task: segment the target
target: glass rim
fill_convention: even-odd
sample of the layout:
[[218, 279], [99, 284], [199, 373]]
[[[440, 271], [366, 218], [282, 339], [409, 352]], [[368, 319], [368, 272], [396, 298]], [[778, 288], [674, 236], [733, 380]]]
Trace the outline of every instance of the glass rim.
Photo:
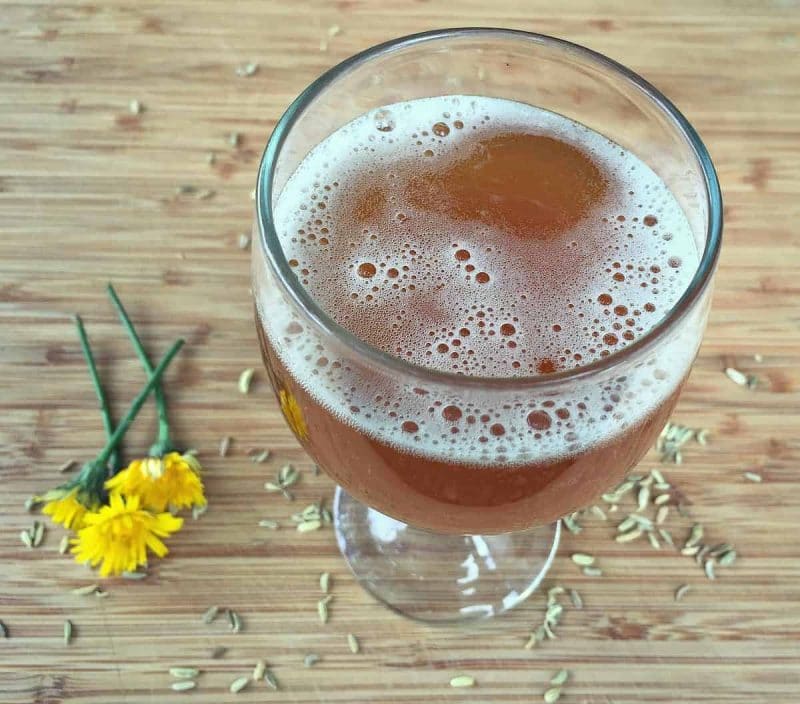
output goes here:
[[[375, 45], [348, 58], [329, 69], [306, 87], [290, 105], [278, 121], [266, 146], [259, 166], [256, 190], [256, 214], [261, 242], [275, 274], [283, 290], [320, 332], [336, 339], [362, 358], [385, 369], [409, 376], [421, 381], [464, 387], [521, 389], [554, 387], [613, 369], [651, 348], [689, 312], [711, 282], [721, 245], [723, 216], [721, 195], [717, 174], [705, 145], [689, 121], [666, 96], [634, 71], [596, 51], [557, 37], [520, 30], [483, 27], [467, 27], [433, 30], [404, 36]], [[290, 268], [277, 234], [272, 210], [274, 171], [283, 145], [295, 123], [317, 96], [347, 72], [377, 57], [429, 42], [470, 36], [474, 37], [519, 39], [553, 47], [589, 60], [610, 72], [620, 76], [646, 96], [669, 120], [670, 126], [680, 134], [692, 150], [702, 171], [707, 207], [705, 247], [696, 271], [688, 286], [662, 319], [644, 335], [621, 350], [583, 366], [543, 375], [493, 377], [469, 375], [432, 369], [400, 359], [364, 341], [339, 324], [318, 305]]]

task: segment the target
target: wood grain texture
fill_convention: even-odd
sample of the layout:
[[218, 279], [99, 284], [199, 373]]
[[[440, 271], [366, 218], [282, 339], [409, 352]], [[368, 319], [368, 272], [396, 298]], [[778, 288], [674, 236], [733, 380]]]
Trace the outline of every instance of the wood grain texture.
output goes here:
[[[800, 505], [800, 199], [798, 193], [800, 158], [800, 5], [790, 0], [628, 3], [621, 0], [578, 0], [570, 3], [463, 0], [459, 3], [349, 0], [334, 2], [3, 2], [0, 30], [0, 613], [11, 637], [0, 641], [0, 703], [84, 702], [90, 704], [189, 701], [503, 703], [540, 701], [549, 677], [561, 666], [573, 670], [563, 703], [797, 703], [800, 680], [800, 552], [796, 536]], [[678, 421], [712, 429], [712, 445], [688, 449], [685, 464], [667, 473], [689, 498], [712, 540], [729, 540], [742, 554], [738, 564], [711, 584], [688, 558], [611, 542], [612, 527], [590, 518], [581, 536], [567, 536], [549, 579], [581, 590], [586, 606], [566, 613], [557, 639], [532, 652], [521, 647], [541, 616], [543, 597], [536, 595], [515, 612], [471, 633], [427, 628], [405, 621], [376, 604], [349, 578], [329, 530], [306, 535], [257, 528], [261, 517], [285, 519], [293, 508], [261, 487], [282, 459], [311, 467], [281, 419], [262, 372], [246, 398], [235, 390], [240, 370], [260, 365], [252, 320], [248, 255], [237, 247], [238, 234], [249, 230], [256, 168], [263, 145], [282, 110], [317, 74], [349, 54], [390, 37], [439, 26], [469, 25], [507, 26], [553, 34], [592, 46], [643, 74], [674, 100], [701, 132], [717, 165], [725, 197], [725, 238], [711, 319], [701, 354], [675, 414]], [[91, 573], [56, 554], [61, 531], [51, 530], [40, 550], [24, 549], [17, 534], [33, 520], [21, 507], [25, 498], [57, 481], [56, 468], [68, 458], [85, 458], [102, 441], [102, 429], [69, 314], [82, 312], [118, 415], [142, 382], [142, 375], [102, 290], [113, 279], [152, 352], [161, 354], [179, 334], [190, 342], [167, 376], [177, 438], [201, 450], [212, 508], [172, 540], [172, 553], [145, 582], [108, 581], [109, 598], [75, 597], [68, 590], [94, 580]], [[263, 657], [284, 688], [228, 694], [228, 685]], [[243, 633], [231, 635], [222, 622], [204, 626], [200, 614], [214, 603], [236, 608], [244, 620]], [[189, 664], [204, 670], [194, 693], [171, 693], [167, 668]], [[318, 573], [332, 572], [335, 598], [326, 627], [317, 621]], [[331, 482], [306, 471], [298, 489], [298, 505], [332, 494]], [[605, 577], [582, 577], [566, 556], [576, 548], [599, 555]], [[763, 378], [764, 385], [751, 393], [732, 384], [720, 371], [730, 362]], [[153, 415], [149, 408], [126, 443], [134, 454], [149, 445]], [[181, 183], [216, 191], [209, 200], [173, 196]], [[257, 467], [245, 455], [254, 446], [270, 447], [276, 459]], [[478, 679], [474, 690], [450, 690], [448, 680], [463, 672]], [[237, 79], [234, 68], [251, 60], [262, 65], [256, 76]], [[230, 457], [221, 460], [215, 450], [222, 435], [235, 436]], [[69, 617], [76, 624], [73, 644], [61, 644], [62, 622]], [[672, 601], [672, 589], [687, 581], [694, 588], [680, 605]], [[323, 52], [319, 42], [334, 23], [343, 29]], [[349, 654], [346, 633], [358, 633], [364, 652]], [[755, 467], [765, 478], [759, 486], [743, 480], [742, 471]], [[312, 670], [301, 665], [308, 651], [323, 657]], [[243, 135], [238, 150], [226, 142], [232, 130]], [[217, 644], [230, 649], [219, 661], [209, 657]], [[139, 116], [128, 112], [134, 98], [145, 107]]]

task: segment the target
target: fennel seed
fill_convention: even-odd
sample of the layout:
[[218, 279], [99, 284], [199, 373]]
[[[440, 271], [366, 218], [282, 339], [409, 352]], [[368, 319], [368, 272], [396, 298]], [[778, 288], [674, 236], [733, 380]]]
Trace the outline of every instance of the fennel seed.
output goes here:
[[710, 558], [704, 561], [704, 571], [706, 575], [709, 580], [715, 580], [714, 565], [714, 559]]
[[175, 678], [188, 680], [193, 679], [199, 675], [199, 670], [191, 667], [173, 667], [168, 670], [170, 675]]
[[279, 523], [276, 521], [268, 519], [263, 519], [259, 521], [258, 525], [261, 527], [270, 529], [275, 530], [279, 528]]
[[745, 471], [743, 474], [744, 478], [752, 482], [756, 483], [760, 483], [763, 481], [763, 477], [759, 474], [755, 472], [751, 471]]
[[129, 112], [134, 115], [138, 115], [142, 113], [142, 105], [138, 99], [132, 99], [129, 104]]
[[543, 701], [547, 704], [555, 704], [559, 699], [561, 695], [561, 687], [552, 687], [545, 691], [543, 697]]
[[178, 692], [190, 691], [196, 688], [197, 684], [194, 680], [188, 679], [174, 682], [170, 685], [172, 690]]
[[593, 565], [595, 561], [595, 557], [591, 555], [583, 553], [573, 553], [571, 556], [572, 561], [579, 566], [589, 566]]
[[656, 516], [656, 524], [660, 525], [664, 523], [668, 515], [669, 511], [669, 507], [663, 504], [658, 510]]
[[601, 569], [597, 567], [591, 566], [586, 566], [581, 570], [585, 576], [594, 577], [599, 577], [603, 575], [603, 573]]
[[259, 64], [255, 62], [251, 62], [241, 65], [236, 68], [235, 72], [238, 77], [250, 77], [254, 75], [258, 72], [259, 68]]
[[556, 686], [560, 686], [564, 684], [567, 680], [569, 676], [569, 671], [565, 669], [560, 669], [550, 680], [550, 684]]
[[216, 646], [211, 652], [210, 657], [213, 659], [218, 659], [223, 657], [227, 652], [228, 648], [224, 646]]
[[263, 660], [259, 660], [254, 667], [252, 676], [253, 680], [257, 682], [263, 679], [266, 672], [266, 664]]
[[726, 567], [730, 566], [734, 563], [737, 558], [737, 554], [735, 550], [729, 549], [721, 554], [718, 559], [717, 562], [719, 566]]
[[250, 679], [248, 676], [242, 676], [232, 682], [229, 687], [229, 691], [232, 693], [239, 693], [249, 685]]
[[266, 449], [250, 455], [250, 459], [252, 463], [259, 464], [264, 462], [268, 460], [272, 452], [268, 449]]
[[235, 148], [239, 146], [241, 140], [241, 136], [239, 132], [233, 131], [235, 132], [231, 132], [228, 138], [228, 142], [231, 147]]
[[251, 242], [251, 236], [247, 233], [241, 233], [238, 238], [238, 245], [239, 249], [244, 250], [249, 249]]
[[34, 525], [32, 531], [32, 547], [39, 547], [42, 543], [45, 533], [46, 527], [44, 523], [39, 521], [34, 521]]
[[231, 631], [235, 634], [240, 632], [242, 627], [241, 619], [238, 613], [232, 609], [228, 609], [227, 612], [230, 628]]
[[571, 601], [574, 607], [579, 610], [583, 608], [583, 602], [582, 598], [577, 590], [571, 589], [569, 593]]
[[687, 593], [690, 589], [690, 586], [687, 584], [683, 584], [675, 590], [674, 597], [674, 601], [680, 601]]
[[325, 594], [329, 593], [330, 589], [330, 582], [331, 576], [329, 572], [323, 572], [320, 576], [319, 580], [320, 590]]
[[124, 579], [137, 581], [146, 579], [148, 577], [148, 573], [143, 571], [124, 571], [120, 574]]
[[636, 528], [627, 532], [618, 534], [615, 538], [615, 542], [622, 543], [631, 542], [639, 538], [643, 534], [643, 530], [640, 528]]
[[308, 653], [304, 658], [303, 665], [308, 668], [312, 667], [316, 664], [321, 660], [320, 656], [315, 653]]
[[33, 540], [30, 531], [27, 529], [25, 529], [20, 532], [20, 538], [23, 544], [29, 549], [33, 547]]
[[249, 393], [251, 384], [256, 370], [252, 368], [248, 368], [241, 372], [238, 382], [238, 388], [239, 392], [245, 395]]
[[348, 646], [352, 654], [358, 654], [360, 651], [360, 644], [358, 638], [354, 634], [350, 633], [347, 636]]
[[212, 605], [205, 611], [202, 617], [202, 622], [205, 624], [210, 624], [217, 618], [219, 611], [219, 607], [215, 605]]
[[228, 454], [232, 440], [230, 436], [224, 436], [221, 440], [219, 446], [219, 453], [220, 457], [226, 457]]
[[459, 675], [451, 678], [449, 683], [451, 688], [467, 688], [475, 686], [476, 682], [475, 678], [471, 676], [467, 675]]
[[64, 645], [70, 645], [73, 635], [73, 630], [74, 630], [72, 622], [69, 620], [65, 620], [63, 627], [63, 639]]
[[9, 632], [7, 627], [4, 622], [0, 619], [0, 638], [4, 638], [5, 639], [9, 638]]
[[278, 690], [279, 686], [278, 682], [274, 675], [271, 671], [267, 670], [264, 675], [264, 681], [268, 687], [274, 690]]
[[97, 584], [92, 584], [80, 587], [71, 590], [71, 593], [78, 596], [83, 596], [90, 595], [98, 591], [99, 587]]
[[748, 376], [739, 370], [731, 367], [727, 367], [724, 371], [725, 375], [734, 383], [740, 386], [748, 386]]
[[58, 551], [61, 555], [66, 554], [69, 548], [70, 542], [70, 536], [66, 533], [60, 540]]
[[320, 520], [309, 520], [301, 522], [297, 526], [297, 531], [301, 533], [309, 532], [318, 530], [321, 528], [322, 524]]

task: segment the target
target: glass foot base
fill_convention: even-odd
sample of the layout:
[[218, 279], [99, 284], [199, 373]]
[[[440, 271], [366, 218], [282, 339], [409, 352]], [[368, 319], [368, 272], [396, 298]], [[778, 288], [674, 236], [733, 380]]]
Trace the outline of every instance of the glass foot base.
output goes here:
[[560, 522], [519, 532], [488, 536], [450, 536], [423, 531], [391, 518], [355, 500], [338, 487], [334, 502], [334, 524], [338, 545], [349, 567], [362, 587], [393, 610], [407, 617], [429, 623], [459, 623], [490, 618], [511, 609], [533, 593], [549, 568], [557, 549], [560, 533]]

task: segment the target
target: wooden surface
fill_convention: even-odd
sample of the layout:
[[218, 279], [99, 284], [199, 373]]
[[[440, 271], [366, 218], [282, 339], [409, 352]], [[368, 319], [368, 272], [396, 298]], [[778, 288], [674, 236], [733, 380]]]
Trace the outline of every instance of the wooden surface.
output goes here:
[[[537, 702], [558, 667], [573, 671], [561, 701], [599, 704], [647, 702], [797, 702], [800, 697], [800, 442], [800, 199], [797, 194], [800, 150], [799, 3], [722, 1], [631, 4], [622, 0], [583, 0], [567, 3], [463, 0], [459, 3], [347, 0], [336, 2], [30, 2], [0, 6], [0, 615], [11, 637], [0, 641], [0, 702], [120, 703], [263, 701], [290, 702]], [[581, 536], [567, 535], [548, 581], [580, 589], [585, 610], [568, 609], [557, 639], [532, 652], [521, 647], [542, 613], [543, 596], [475, 632], [430, 629], [405, 621], [373, 602], [349, 577], [329, 531], [300, 535], [288, 528], [270, 533], [256, 526], [261, 517], [285, 519], [294, 507], [261, 487], [282, 460], [310, 467], [280, 417], [262, 372], [246, 398], [235, 387], [241, 369], [260, 365], [252, 320], [248, 254], [237, 247], [239, 233], [249, 230], [257, 162], [274, 123], [290, 100], [320, 72], [357, 50], [397, 35], [434, 27], [470, 24], [506, 26], [554, 34], [591, 46], [640, 72], [672, 98], [701, 132], [718, 167], [725, 199], [725, 240], [708, 334], [674, 418], [712, 431], [712, 444], [685, 452], [685, 463], [666, 472], [688, 497], [711, 542], [728, 540], [742, 557], [711, 584], [689, 558], [612, 542], [613, 527], [590, 518]], [[90, 572], [56, 553], [61, 531], [50, 530], [40, 550], [24, 549], [17, 534], [33, 520], [21, 507], [26, 497], [57, 482], [57, 467], [68, 458], [87, 458], [102, 441], [102, 429], [69, 314], [83, 313], [118, 414], [143, 380], [102, 288], [114, 280], [151, 350], [160, 354], [180, 334], [190, 343], [167, 377], [177, 438], [201, 451], [211, 508], [201, 520], [189, 522], [145, 582], [107, 581], [108, 599], [73, 596], [68, 590], [94, 580]], [[228, 694], [228, 685], [263, 657], [284, 688]], [[233, 636], [222, 623], [204, 627], [199, 617], [211, 603], [233, 607], [243, 615], [244, 632]], [[172, 694], [167, 667], [184, 664], [203, 669], [196, 692]], [[333, 574], [335, 599], [327, 627], [317, 621], [318, 573]], [[306, 472], [297, 492], [299, 506], [332, 493], [330, 480]], [[575, 548], [599, 555], [605, 577], [584, 578], [567, 557]], [[752, 392], [734, 385], [721, 372], [728, 363], [759, 375], [764, 385]], [[150, 409], [130, 434], [129, 453], [139, 455], [150, 442]], [[245, 452], [253, 446], [271, 447], [275, 459], [264, 465], [250, 464]], [[208, 200], [173, 196], [181, 183], [216, 191]], [[452, 690], [448, 680], [464, 672], [478, 679], [475, 689]], [[76, 624], [73, 645], [61, 644], [62, 622], [69, 617]], [[672, 590], [684, 581], [694, 587], [682, 603], [673, 603]], [[234, 436], [231, 457], [216, 456], [220, 437]], [[258, 74], [238, 79], [236, 66], [259, 61]], [[349, 654], [346, 633], [359, 635], [364, 652]], [[319, 44], [332, 24], [342, 28], [324, 52]], [[756, 468], [764, 483], [747, 483], [741, 471]], [[312, 670], [301, 664], [308, 651], [323, 657]], [[238, 150], [227, 145], [231, 130], [243, 135]], [[219, 661], [208, 654], [218, 644], [230, 648]], [[134, 98], [145, 107], [139, 116], [128, 112]]]

